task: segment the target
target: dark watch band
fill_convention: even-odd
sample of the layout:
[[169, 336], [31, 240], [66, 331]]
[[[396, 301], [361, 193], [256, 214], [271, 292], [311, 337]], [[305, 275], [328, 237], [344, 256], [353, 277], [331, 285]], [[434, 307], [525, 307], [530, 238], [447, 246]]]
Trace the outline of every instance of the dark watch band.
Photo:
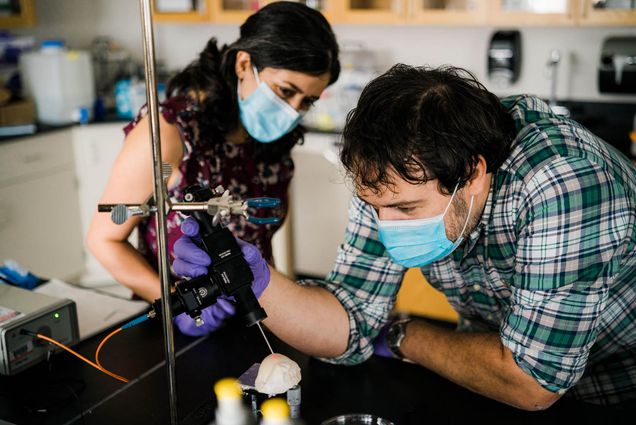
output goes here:
[[399, 359], [404, 359], [404, 356], [401, 351], [400, 348], [405, 336], [406, 327], [413, 319], [408, 318], [406, 319], [400, 319], [395, 321], [391, 323], [387, 332], [387, 340], [388, 346], [390, 350], [395, 357]]

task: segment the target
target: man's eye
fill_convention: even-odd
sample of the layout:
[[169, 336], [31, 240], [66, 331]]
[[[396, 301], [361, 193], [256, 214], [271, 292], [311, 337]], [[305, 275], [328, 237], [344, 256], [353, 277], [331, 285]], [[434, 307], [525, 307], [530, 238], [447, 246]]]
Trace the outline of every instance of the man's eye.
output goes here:
[[415, 207], [398, 207], [398, 210], [401, 212], [405, 213], [409, 213], [415, 210]]

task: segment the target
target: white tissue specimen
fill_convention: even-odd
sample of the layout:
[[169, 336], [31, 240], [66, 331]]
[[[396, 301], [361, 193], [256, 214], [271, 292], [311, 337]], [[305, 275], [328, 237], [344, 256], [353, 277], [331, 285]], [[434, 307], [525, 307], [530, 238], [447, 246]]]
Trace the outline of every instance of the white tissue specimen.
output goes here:
[[282, 354], [274, 353], [266, 357], [261, 363], [255, 382], [255, 387], [258, 392], [270, 395], [280, 394], [285, 392], [300, 382], [301, 378], [301, 372], [297, 363]]

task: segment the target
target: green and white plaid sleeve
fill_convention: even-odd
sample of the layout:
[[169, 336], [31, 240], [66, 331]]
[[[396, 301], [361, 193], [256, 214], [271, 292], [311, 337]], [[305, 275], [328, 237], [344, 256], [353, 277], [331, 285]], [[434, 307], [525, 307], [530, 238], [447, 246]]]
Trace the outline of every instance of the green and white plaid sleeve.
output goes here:
[[385, 254], [385, 248], [378, 239], [377, 228], [370, 206], [354, 196], [349, 211], [349, 223], [345, 234], [344, 243], [340, 246], [334, 268], [324, 281], [301, 281], [306, 285], [319, 285], [332, 292], [345, 308], [349, 317], [350, 332], [347, 350], [340, 357], [320, 359], [329, 363], [352, 364], [361, 363], [373, 354], [372, 342], [386, 321], [389, 313], [394, 305], [396, 296], [406, 269], [394, 263]]
[[607, 301], [611, 284], [619, 266], [617, 251], [628, 230], [629, 207], [624, 190], [603, 168], [587, 159], [556, 156], [538, 171], [524, 178], [525, 189], [518, 202], [519, 217], [517, 222], [518, 238], [515, 271], [511, 285], [512, 294], [510, 309], [500, 329], [501, 341], [511, 350], [518, 365], [537, 380], [545, 389], [561, 393], [576, 384], [583, 374], [590, 350], [596, 339], [598, 321]]

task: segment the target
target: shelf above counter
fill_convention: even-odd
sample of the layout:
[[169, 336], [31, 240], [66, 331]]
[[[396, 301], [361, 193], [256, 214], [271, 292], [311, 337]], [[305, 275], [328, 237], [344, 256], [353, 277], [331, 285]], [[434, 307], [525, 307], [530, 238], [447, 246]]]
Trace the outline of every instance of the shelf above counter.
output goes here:
[[[465, 26], [481, 25], [492, 26], [502, 25], [513, 26], [624, 26], [636, 25], [636, 8], [615, 7], [606, 3], [602, 9], [595, 0], [561, 0], [534, 2], [514, 0], [301, 0], [305, 4], [320, 11], [333, 24], [430, 25]], [[188, 23], [242, 23], [251, 14], [260, 8], [279, 0], [196, 0], [192, 10], [183, 13], [161, 12], [155, 8], [154, 16], [157, 22]]]

